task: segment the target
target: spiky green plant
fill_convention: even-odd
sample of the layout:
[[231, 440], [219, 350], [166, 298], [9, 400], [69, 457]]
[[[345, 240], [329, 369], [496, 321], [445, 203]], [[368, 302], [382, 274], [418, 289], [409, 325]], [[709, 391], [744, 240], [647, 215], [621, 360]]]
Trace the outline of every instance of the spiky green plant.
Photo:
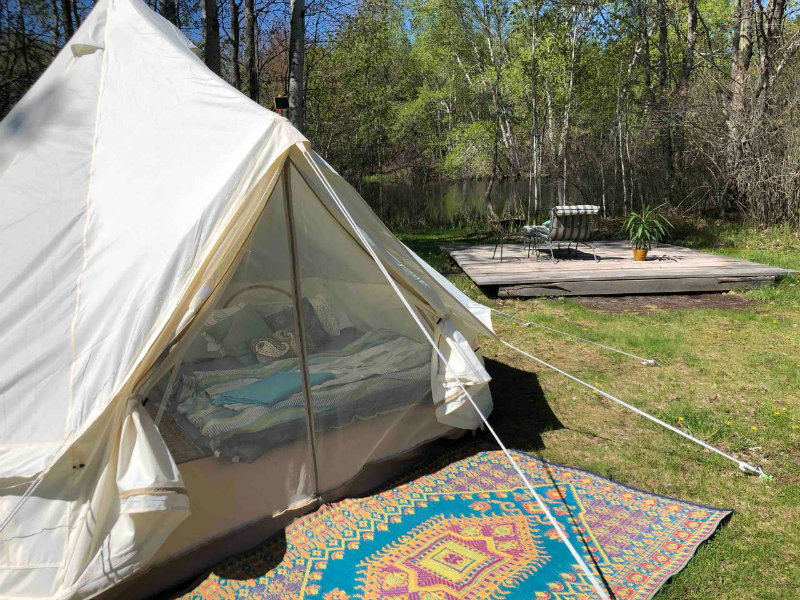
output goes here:
[[632, 247], [636, 249], [650, 249], [652, 244], [657, 244], [665, 238], [672, 225], [665, 215], [661, 211], [663, 205], [652, 208], [647, 206], [643, 207], [642, 212], [631, 212], [625, 221], [622, 229], [624, 233], [628, 235]]

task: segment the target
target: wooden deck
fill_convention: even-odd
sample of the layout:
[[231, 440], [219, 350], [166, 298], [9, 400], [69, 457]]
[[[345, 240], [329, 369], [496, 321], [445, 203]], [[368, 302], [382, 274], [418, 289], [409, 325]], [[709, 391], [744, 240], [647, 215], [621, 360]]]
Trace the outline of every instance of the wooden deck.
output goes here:
[[540, 253], [538, 261], [532, 253], [530, 259], [520, 243], [504, 245], [503, 261], [492, 257], [494, 245], [448, 246], [442, 247], [476, 284], [501, 297], [646, 294], [659, 293], [716, 292], [771, 283], [790, 272], [780, 268], [664, 244], [651, 250], [645, 262], [634, 262], [629, 244], [623, 241], [603, 241], [594, 243], [601, 262], [595, 263], [588, 248], [581, 247], [579, 252], [555, 251], [558, 262], [552, 263], [549, 254]]

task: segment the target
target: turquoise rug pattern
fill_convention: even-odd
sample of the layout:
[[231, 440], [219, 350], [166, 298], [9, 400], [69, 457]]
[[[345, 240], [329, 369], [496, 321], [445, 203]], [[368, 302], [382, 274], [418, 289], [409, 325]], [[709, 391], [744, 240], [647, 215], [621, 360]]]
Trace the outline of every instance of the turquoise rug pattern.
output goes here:
[[[338, 501], [298, 520], [287, 528], [285, 552], [270, 571], [258, 576], [259, 552], [234, 559], [254, 577], [228, 578], [212, 573], [184, 598], [193, 600], [242, 599], [281, 600], [588, 600], [598, 596], [502, 452], [489, 451], [454, 462], [435, 472], [370, 497]], [[551, 464], [517, 451], [513, 455], [555, 517], [565, 526], [571, 541], [590, 567], [599, 571], [606, 586], [618, 600], [643, 600], [651, 598], [669, 578], [684, 568], [700, 544], [708, 538], [731, 512], [688, 503], [629, 488], [582, 470]]]

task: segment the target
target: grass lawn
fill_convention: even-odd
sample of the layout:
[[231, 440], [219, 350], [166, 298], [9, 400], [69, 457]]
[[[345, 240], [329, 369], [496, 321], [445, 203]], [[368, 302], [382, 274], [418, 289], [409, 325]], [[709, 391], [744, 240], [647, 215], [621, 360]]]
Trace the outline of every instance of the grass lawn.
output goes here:
[[[707, 544], [703, 545], [690, 565], [662, 590], [657, 599], [780, 599], [800, 597], [800, 284], [793, 276], [774, 286], [743, 292], [739, 309], [693, 308], [670, 310], [648, 309], [614, 313], [587, 308], [572, 299], [499, 300], [487, 298], [465, 275], [455, 273], [449, 258], [437, 248], [439, 244], [474, 240], [467, 232], [451, 231], [398, 236], [474, 299], [519, 316], [644, 356], [658, 358], [661, 368], [643, 367], [631, 359], [532, 327], [521, 328], [496, 316], [497, 335], [633, 404], [753, 464], [761, 464], [773, 481], [742, 475], [735, 465], [694, 445], [489, 339], [483, 348], [493, 380], [496, 409], [491, 419], [508, 445], [558, 463], [584, 468], [630, 486], [702, 504], [733, 509], [736, 513]], [[731, 223], [704, 222], [676, 227], [675, 242], [702, 250], [800, 270], [800, 233], [781, 228], [755, 229]]]

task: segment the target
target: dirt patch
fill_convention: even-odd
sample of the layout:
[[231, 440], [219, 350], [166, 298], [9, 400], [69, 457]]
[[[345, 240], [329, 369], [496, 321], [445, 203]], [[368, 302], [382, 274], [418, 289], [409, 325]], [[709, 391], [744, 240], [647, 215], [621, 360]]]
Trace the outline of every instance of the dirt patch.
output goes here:
[[708, 293], [706, 294], [674, 294], [619, 296], [592, 296], [575, 298], [581, 305], [587, 308], [615, 313], [629, 312], [640, 313], [648, 313], [661, 310], [701, 309], [740, 310], [747, 310], [753, 307], [756, 303], [741, 294], [729, 293]]

